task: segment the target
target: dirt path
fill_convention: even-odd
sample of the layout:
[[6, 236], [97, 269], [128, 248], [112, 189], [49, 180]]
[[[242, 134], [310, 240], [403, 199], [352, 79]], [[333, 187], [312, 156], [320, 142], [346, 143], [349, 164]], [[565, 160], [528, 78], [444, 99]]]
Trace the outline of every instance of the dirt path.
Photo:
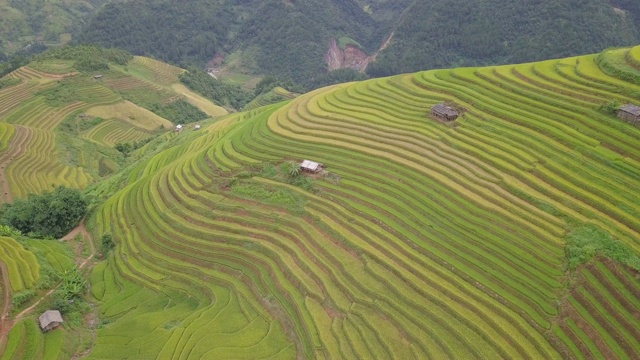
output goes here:
[[[26, 316], [44, 300], [60, 287], [62, 283], [60, 283], [51, 289], [33, 304], [16, 315], [13, 320], [7, 318], [10, 308], [8, 310], [6, 304], [10, 302], [10, 294], [5, 289], [5, 303], [0, 321], [0, 356], [4, 351], [4, 346], [6, 343], [6, 336], [10, 331], [14, 324]], [[91, 250], [91, 254], [86, 258], [82, 262], [79, 266], [80, 269], [84, 269], [87, 264], [92, 260], [96, 253], [96, 250], [93, 238], [87, 230], [83, 221], [68, 234], [61, 239], [61, 241], [72, 239], [79, 233], [83, 235], [89, 242]], [[6, 288], [9, 280], [5, 264], [0, 261], [0, 270], [2, 271], [3, 285], [3, 289]], [[7, 302], [7, 295], [9, 298], [9, 302]]]
[[0, 154], [0, 184], [1, 188], [0, 199], [0, 204], [10, 202], [12, 202], [13, 199], [9, 182], [4, 169], [10, 164], [10, 162], [24, 154], [26, 150], [26, 146], [32, 135], [30, 130], [21, 126], [15, 126], [15, 132], [7, 150]]

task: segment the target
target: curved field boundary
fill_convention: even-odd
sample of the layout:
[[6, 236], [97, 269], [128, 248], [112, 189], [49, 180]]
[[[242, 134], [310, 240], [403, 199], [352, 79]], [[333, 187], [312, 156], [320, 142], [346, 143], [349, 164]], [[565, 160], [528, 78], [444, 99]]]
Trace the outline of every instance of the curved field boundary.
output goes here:
[[[640, 248], [636, 183], [639, 179], [640, 130], [598, 110], [598, 105], [630, 98], [638, 86], [601, 71], [591, 55], [536, 64], [432, 71], [323, 88], [282, 103], [232, 115], [198, 133], [172, 135], [175, 144], [136, 166], [128, 178], [128, 185], [108, 200], [95, 214], [99, 230], [112, 233], [117, 244], [114, 256], [92, 275], [95, 296], [102, 301], [101, 312], [115, 321], [100, 332], [93, 357], [114, 359], [128, 351], [152, 358], [270, 358], [282, 353], [291, 358], [489, 358], [556, 359], [572, 357], [633, 358], [640, 356], [637, 327], [638, 281], [632, 271], [600, 265], [582, 267], [576, 287], [567, 291], [564, 235], [576, 224], [593, 223], [635, 249]], [[286, 164], [306, 158], [324, 163], [328, 173], [287, 178]], [[454, 124], [445, 125], [429, 117], [431, 105], [448, 101], [463, 113]]]
[[563, 315], [559, 320], [556, 330], [577, 356], [581, 353], [594, 358], [611, 358], [630, 359], [637, 358], [640, 351], [640, 345], [639, 320], [632, 314], [637, 314], [640, 304], [640, 294], [634, 271], [611, 262], [596, 262], [580, 270], [580, 284], [572, 291], [563, 308]]
[[131, 142], [145, 139], [153, 135], [148, 132], [132, 126], [127, 122], [115, 120], [105, 120], [84, 134], [83, 137], [111, 147], [118, 143]]
[[106, 119], [117, 119], [125, 121], [131, 124], [132, 127], [151, 132], [162, 128], [167, 129], [173, 128], [173, 124], [169, 121], [148, 110], [128, 101], [122, 101], [114, 104], [97, 106], [92, 107], [85, 111], [85, 114]]
[[0, 90], [0, 119], [4, 117], [30, 97], [35, 90], [40, 88], [33, 83], [24, 81], [19, 84]]
[[133, 62], [137, 69], [142, 70], [140, 75], [150, 80], [155, 83], [165, 86], [178, 82], [178, 75], [186, 70], [146, 57], [135, 56]]
[[0, 237], [0, 262], [4, 263], [8, 271], [12, 291], [17, 292], [26, 289], [33, 288], [39, 276], [39, 271], [40, 267], [36, 259], [35, 255], [22, 247], [18, 242], [11, 238], [7, 237]]
[[0, 182], [2, 186], [2, 193], [0, 197], [0, 203], [12, 202], [13, 198], [11, 190], [10, 182], [7, 176], [6, 168], [11, 164], [13, 160], [21, 157], [25, 152], [32, 133], [26, 128], [18, 126], [14, 127], [15, 131], [8, 148], [5, 152], [0, 153]]
[[0, 153], [1, 153], [7, 150], [11, 141], [13, 134], [14, 136], [15, 128], [10, 124], [4, 123], [0, 123]]
[[93, 180], [92, 176], [81, 167], [72, 167], [62, 164], [57, 157], [55, 146], [55, 134], [49, 131], [23, 127], [19, 127], [24, 133], [24, 144], [20, 153], [5, 167], [6, 180], [11, 187], [11, 192], [14, 197], [23, 197], [30, 193], [37, 193], [47, 190], [51, 190], [58, 185], [80, 188], [84, 188]]

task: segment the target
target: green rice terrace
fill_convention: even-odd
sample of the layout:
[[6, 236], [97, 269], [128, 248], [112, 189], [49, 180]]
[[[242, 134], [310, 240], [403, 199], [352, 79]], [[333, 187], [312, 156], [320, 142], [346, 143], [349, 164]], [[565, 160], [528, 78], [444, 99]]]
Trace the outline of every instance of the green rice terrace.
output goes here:
[[[325, 87], [273, 105], [250, 104], [245, 112], [224, 115], [212, 114], [199, 131], [161, 131], [160, 120], [124, 109], [151, 101], [191, 96], [176, 92], [175, 77], [181, 70], [138, 57], [126, 68], [113, 68], [98, 82], [89, 74], [66, 75], [79, 96], [64, 103], [52, 103], [46, 95], [58, 82], [57, 77], [25, 66], [9, 76], [21, 81], [0, 91], [0, 143], [3, 189], [18, 198], [56, 184], [85, 188], [96, 204], [85, 222], [94, 239], [110, 233], [116, 247], [91, 268], [87, 298], [96, 306], [84, 341], [73, 340], [73, 325], [42, 334], [31, 316], [17, 321], [3, 344], [3, 359], [63, 359], [73, 355], [94, 359], [639, 359], [640, 347], [640, 128], [615, 116], [617, 107], [628, 102], [640, 105], [640, 46], [584, 56], [517, 65], [429, 71]], [[0, 247], [13, 261], [6, 261], [11, 286], [28, 287], [38, 281], [38, 261], [11, 241], [0, 237]], [[122, 140], [138, 141], [154, 138], [123, 160], [107, 150]], [[461, 115], [453, 122], [441, 122], [430, 115], [432, 106], [444, 102]], [[325, 165], [317, 174], [299, 171], [303, 158]], [[56, 141], [62, 136], [96, 146], [65, 146]], [[99, 162], [112, 164], [108, 175], [99, 175]]]

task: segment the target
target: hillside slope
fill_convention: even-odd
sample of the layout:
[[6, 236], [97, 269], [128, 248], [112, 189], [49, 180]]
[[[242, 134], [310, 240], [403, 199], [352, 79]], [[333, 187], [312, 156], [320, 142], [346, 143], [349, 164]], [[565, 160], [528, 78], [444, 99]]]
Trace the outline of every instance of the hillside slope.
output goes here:
[[[138, 147], [163, 133], [171, 131], [175, 123], [183, 123], [226, 114], [226, 110], [186, 88], [179, 81], [177, 76], [185, 70], [149, 58], [128, 56], [117, 50], [103, 50], [89, 47], [64, 49], [41, 56], [35, 61], [11, 73], [2, 79], [4, 87], [0, 89], [0, 180], [3, 190], [0, 194], [0, 203], [11, 202], [13, 198], [25, 197], [30, 193], [40, 193], [62, 185], [81, 189], [119, 170], [128, 160], [116, 148], [117, 144]], [[124, 56], [122, 64], [109, 63], [111, 57]], [[87, 62], [100, 70], [86, 70]], [[200, 117], [193, 120], [184, 114], [195, 114]], [[71, 60], [79, 56], [83, 61]]]
[[[605, 112], [599, 105], [636, 101], [640, 85], [640, 47], [593, 55], [510, 66], [430, 71], [323, 88], [286, 102], [254, 109], [210, 122], [202, 131], [179, 134], [161, 151], [113, 179], [127, 186], [109, 198], [94, 216], [101, 233], [111, 233], [118, 244], [114, 254], [92, 273], [92, 294], [101, 301], [101, 316], [106, 318], [90, 359], [144, 358], [201, 359], [261, 358], [408, 359], [446, 358], [527, 359], [593, 358], [640, 358], [639, 321], [634, 315], [640, 311], [639, 273], [640, 229], [639, 223], [640, 129]], [[454, 124], [444, 124], [428, 116], [431, 106], [444, 101], [464, 113]], [[296, 164], [304, 158], [324, 163], [325, 173], [299, 175]]]
[[391, 44], [378, 58], [378, 62], [369, 68], [368, 72], [373, 75], [389, 75], [401, 72], [412, 72], [427, 68], [433, 68], [533, 61], [601, 51], [607, 47], [636, 45], [640, 40], [637, 5], [620, 1], [618, 6], [607, 0], [589, 0], [577, 2], [560, 2], [553, 0], [525, 1], [486, 0], [473, 2], [458, 0], [431, 0], [427, 1], [414, 1], [397, 24]]
[[293, 1], [272, 0], [244, 2], [199, 0], [186, 3], [161, 0], [111, 2], [97, 13], [79, 39], [82, 43], [97, 43], [107, 47], [120, 47], [139, 55], [150, 56], [176, 64], [206, 66], [234, 53], [235, 67], [245, 72], [293, 79], [297, 83], [312, 89], [330, 68], [324, 59], [333, 39], [348, 38], [360, 44], [366, 54], [372, 55], [390, 35], [394, 34], [389, 46], [369, 66], [368, 73], [375, 77], [434, 68], [520, 62], [562, 57], [601, 51], [607, 47], [636, 45], [639, 40], [638, 7], [632, 1], [619, 0], [612, 5], [608, 0], [591, 0], [572, 2], [550, 0], [530, 1], [485, 0], [481, 1], [441, 0], [386, 1], [374, 0], [321, 1], [317, 0]]

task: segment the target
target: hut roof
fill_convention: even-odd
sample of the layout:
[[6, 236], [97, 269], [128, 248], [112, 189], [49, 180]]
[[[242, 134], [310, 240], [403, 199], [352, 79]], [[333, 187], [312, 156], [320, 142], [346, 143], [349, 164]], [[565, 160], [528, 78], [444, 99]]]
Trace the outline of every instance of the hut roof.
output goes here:
[[45, 328], [53, 322], [61, 323], [64, 321], [63, 320], [59, 311], [57, 310], [47, 310], [41, 315], [40, 315], [39, 319], [40, 327], [44, 329]]
[[640, 116], [640, 107], [633, 104], [627, 104], [625, 105], [620, 107], [619, 110], [629, 113], [635, 116]]
[[442, 115], [449, 116], [457, 116], [458, 112], [452, 108], [441, 103], [432, 107], [432, 111]]
[[308, 160], [304, 160], [301, 164], [301, 168], [309, 170], [314, 171], [318, 170], [322, 165], [322, 164]]

